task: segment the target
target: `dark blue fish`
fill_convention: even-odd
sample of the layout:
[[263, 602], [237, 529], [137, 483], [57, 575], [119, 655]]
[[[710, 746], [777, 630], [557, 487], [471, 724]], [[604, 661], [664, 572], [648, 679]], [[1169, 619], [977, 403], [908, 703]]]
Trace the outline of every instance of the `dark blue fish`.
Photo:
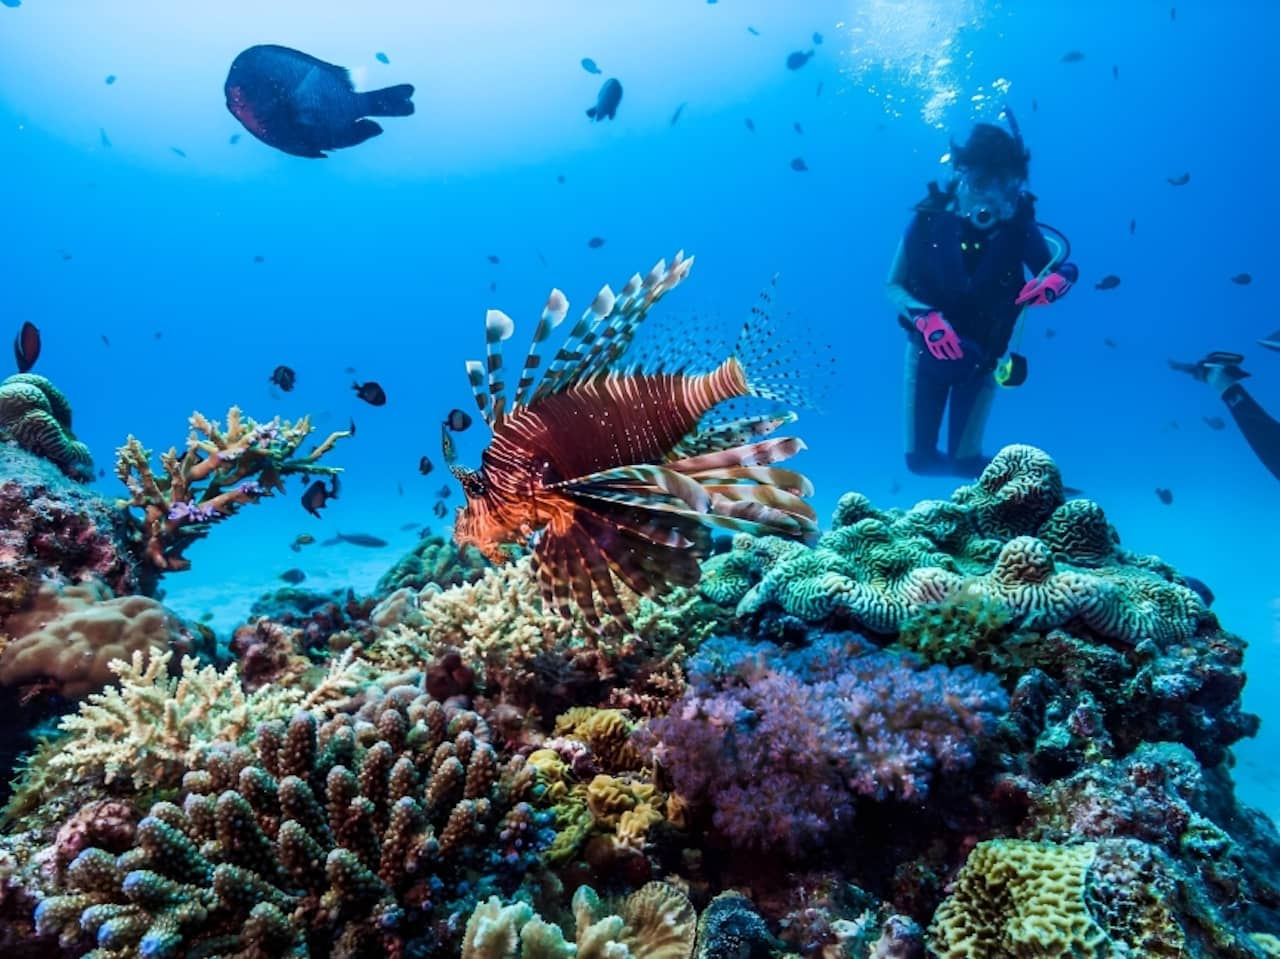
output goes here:
[[229, 144], [233, 145], [237, 144], [240, 140], [241, 134], [237, 133], [231, 135], [229, 139]]
[[1175, 186], [1185, 186], [1190, 182], [1191, 176], [1189, 172], [1184, 172], [1184, 173], [1175, 177], [1170, 177], [1166, 178], [1169, 184]]
[[800, 172], [806, 172], [809, 170], [805, 161], [802, 157], [796, 157], [790, 162], [790, 167], [793, 171]]
[[793, 128], [797, 134], [803, 135], [804, 131], [802, 126], [799, 121], [793, 121]]
[[175, 146], [171, 146], [170, 149], [174, 154], [181, 158], [187, 158], [187, 153], [183, 150]]
[[594, 121], [615, 118], [617, 109], [622, 97], [622, 84], [615, 78], [611, 78], [604, 83], [599, 92], [596, 105], [587, 109], [586, 115]]
[[104, 81], [106, 85], [113, 85], [116, 81], [117, 77], [113, 74], [111, 74], [106, 76]]
[[760, 32], [752, 26], [748, 26], [747, 31], [754, 36], [761, 36]]
[[756, 129], [755, 125], [752, 119], [748, 117], [745, 120], [745, 124], [747, 128], [750, 132], [755, 133]]
[[100, 143], [105, 148], [111, 148], [112, 144], [104, 128], [100, 128]]
[[18, 8], [21, 4], [21, 0], [0, 0], [0, 4], [10, 8]]
[[388, 55], [384, 52], [377, 52], [375, 55], [375, 59], [379, 62], [385, 64], [389, 64], [390, 62]]
[[601, 74], [602, 72], [593, 59], [589, 58], [583, 58], [580, 62], [584, 70], [591, 74]]
[[287, 570], [280, 575], [280, 579], [292, 585], [297, 585], [303, 582], [306, 578], [305, 572], [295, 568]]
[[589, 239], [587, 244], [590, 249], [599, 249], [606, 243], [606, 239], [598, 236], [594, 236]]
[[676, 109], [670, 119], [670, 125], [674, 126], [679, 120], [685, 106], [686, 106], [686, 102], [682, 102]]
[[1252, 281], [1252, 277], [1250, 273], [1246, 272], [1242, 272], [1232, 276], [1231, 278], [1231, 282], [1237, 285], [1249, 285]]
[[388, 542], [378, 537], [363, 533], [353, 533], [349, 534], [337, 532], [336, 536], [321, 543], [322, 547], [342, 543], [370, 548], [381, 548], [387, 546]]
[[796, 51], [790, 54], [786, 60], [786, 65], [789, 70], [798, 70], [804, 66], [814, 54], [813, 49], [806, 52], [802, 51]]
[[386, 404], [387, 398], [384, 390], [377, 382], [369, 381], [363, 384], [353, 383], [353, 389], [361, 400], [374, 406], [382, 406]]
[[812, 42], [816, 45], [821, 45], [823, 42], [823, 35], [818, 32], [814, 32], [812, 36]]
[[290, 155], [309, 158], [325, 158], [325, 151], [354, 146], [382, 133], [382, 127], [367, 116], [408, 116], [414, 112], [412, 85], [403, 84], [369, 92], [356, 92], [347, 70], [293, 49], [275, 45], [259, 45], [241, 52], [232, 64], [224, 88], [228, 110], [259, 140]]
[[1156, 488], [1155, 493], [1162, 504], [1167, 505], [1171, 505], [1173, 501], [1173, 495], [1170, 489], [1164, 488]]
[[1074, 63], [1083, 61], [1086, 58], [1082, 51], [1072, 50], [1062, 55], [1061, 60], [1064, 63]]
[[444, 421], [444, 425], [450, 430], [454, 432], [462, 432], [469, 428], [472, 423], [472, 417], [467, 413], [461, 409], [453, 408], [448, 414]]

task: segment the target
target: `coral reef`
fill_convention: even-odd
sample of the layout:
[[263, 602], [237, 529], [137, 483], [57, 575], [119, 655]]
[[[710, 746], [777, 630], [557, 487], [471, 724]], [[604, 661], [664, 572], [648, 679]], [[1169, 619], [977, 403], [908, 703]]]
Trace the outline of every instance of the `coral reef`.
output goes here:
[[18, 373], [0, 382], [0, 440], [10, 440], [22, 448], [52, 463], [65, 475], [78, 482], [89, 482], [93, 477], [93, 462], [88, 448], [71, 433], [71, 409], [68, 401], [46, 377], [28, 373]]
[[99, 583], [61, 586], [45, 580], [30, 607], [5, 619], [3, 628], [12, 636], [0, 653], [0, 684], [23, 687], [28, 695], [47, 691], [72, 701], [107, 684], [112, 678], [111, 661], [130, 658], [134, 653], [196, 652], [203, 637], [189, 630], [152, 598], [136, 595], [115, 598]]
[[436, 535], [426, 535], [386, 573], [380, 578], [375, 588], [375, 594], [384, 595], [406, 587], [419, 592], [430, 583], [443, 589], [475, 582], [489, 565], [480, 552], [472, 546], [458, 547], [452, 540]]
[[975, 763], [977, 745], [1008, 702], [997, 682], [966, 667], [926, 666], [910, 654], [884, 653], [851, 634], [817, 637], [807, 650], [785, 656], [769, 644], [745, 645], [736, 641], [711, 641], [689, 662], [690, 688], [668, 716], [650, 721], [644, 738], [686, 802], [708, 804], [716, 832], [739, 848], [785, 849], [794, 856], [851, 827], [857, 798], [924, 802], [936, 774], [956, 780]]
[[567, 942], [560, 927], [537, 916], [527, 903], [517, 902], [505, 905], [495, 896], [476, 907], [467, 923], [461, 954], [464, 959], [510, 959], [518, 956], [524, 959], [605, 959], [609, 957], [637, 956], [647, 959], [690, 959], [698, 927], [696, 912], [686, 896], [669, 883], [653, 882], [641, 887], [626, 898], [617, 914], [608, 914], [594, 890], [586, 884], [577, 888], [572, 901], [575, 941]]
[[272, 722], [259, 727], [252, 747], [217, 750], [182, 780], [181, 804], [158, 802], [138, 825], [135, 846], [118, 857], [95, 847], [80, 853], [67, 869], [68, 893], [44, 899], [36, 913], [40, 933], [58, 932], [68, 944], [87, 934], [115, 954], [163, 955], [216, 954], [372, 957], [444, 949], [457, 938], [474, 903], [490, 895], [514, 893], [541, 846], [539, 816], [519, 797], [528, 781], [518, 760], [506, 763], [488, 742], [485, 722], [472, 712], [448, 710], [413, 689], [400, 687], [350, 713], [318, 725], [309, 713], [296, 713], [287, 725]]
[[139, 551], [156, 572], [189, 569], [190, 562], [182, 554], [194, 542], [207, 535], [211, 525], [235, 514], [243, 505], [284, 491], [284, 479], [291, 475], [337, 474], [338, 468], [317, 463], [347, 432], [336, 432], [304, 454], [298, 451], [312, 430], [309, 416], [293, 423], [276, 418], [263, 424], [243, 416], [238, 407], [230, 408], [225, 428], [197, 412], [192, 414], [185, 452], [180, 457], [175, 447], [160, 456], [163, 473], [153, 471], [150, 453], [132, 434], [117, 452], [115, 472], [132, 494], [125, 505], [142, 511], [141, 519], [130, 513], [137, 527]]
[[32, 597], [41, 578], [54, 575], [75, 583], [96, 578], [118, 595], [135, 592], [141, 584], [136, 561], [129, 550], [125, 517], [113, 505], [76, 481], [69, 480], [48, 461], [10, 444], [0, 444], [0, 619], [26, 605]]

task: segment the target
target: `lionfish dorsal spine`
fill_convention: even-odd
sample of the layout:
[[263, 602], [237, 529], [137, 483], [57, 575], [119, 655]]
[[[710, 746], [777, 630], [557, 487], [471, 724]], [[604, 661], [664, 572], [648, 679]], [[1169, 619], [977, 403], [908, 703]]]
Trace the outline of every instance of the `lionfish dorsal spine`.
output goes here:
[[534, 396], [535, 401], [558, 391], [568, 384], [577, 380], [581, 363], [596, 334], [594, 330], [612, 309], [615, 301], [613, 293], [606, 283], [571, 330], [568, 337], [556, 355]]
[[524, 366], [518, 386], [513, 409], [528, 404], [529, 393], [538, 377], [538, 372], [541, 366], [541, 347], [553, 330], [559, 326], [567, 314], [569, 303], [562, 291], [554, 287], [549, 295], [525, 359]]
[[489, 404], [489, 395], [487, 391], [483, 364], [477, 360], [468, 360], [465, 365], [469, 383], [480, 414], [488, 422], [492, 421]]
[[485, 325], [486, 337], [486, 364], [491, 425], [497, 425], [503, 418], [506, 401], [502, 351], [502, 343], [511, 337], [514, 331], [514, 323], [510, 317], [500, 310], [492, 309], [487, 312]]

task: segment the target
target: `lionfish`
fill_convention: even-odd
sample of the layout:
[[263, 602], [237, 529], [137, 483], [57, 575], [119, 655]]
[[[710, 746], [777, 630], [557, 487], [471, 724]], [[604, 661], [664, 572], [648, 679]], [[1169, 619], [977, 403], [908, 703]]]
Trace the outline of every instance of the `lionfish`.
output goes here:
[[[763, 438], [797, 417], [793, 411], [704, 422], [714, 408], [735, 398], [756, 397], [797, 405], [804, 400], [781, 361], [746, 324], [737, 350], [710, 372], [692, 374], [684, 370], [620, 365], [651, 307], [686, 278], [694, 261], [680, 251], [669, 266], [662, 260], [643, 278], [635, 274], [617, 296], [604, 285], [545, 370], [538, 350], [569, 312], [563, 292], [552, 289], [535, 332], [512, 401], [508, 404], [501, 345], [515, 332], [512, 319], [494, 309], [486, 315], [486, 362], [467, 361], [466, 368], [476, 402], [493, 435], [478, 471], [460, 467], [447, 425], [443, 428], [444, 457], [465, 491], [466, 504], [458, 509], [453, 536], [459, 546], [473, 545], [495, 563], [511, 559], [511, 545], [533, 543], [533, 565], [544, 601], [569, 618], [575, 605], [592, 628], [600, 629], [602, 611], [628, 624], [618, 585], [651, 598], [699, 582], [701, 560], [710, 553], [712, 528], [805, 538], [816, 535], [815, 513], [802, 497], [813, 495], [812, 483], [800, 473], [771, 466], [806, 448], [800, 438]], [[754, 349], [761, 354], [750, 376], [741, 357]]]

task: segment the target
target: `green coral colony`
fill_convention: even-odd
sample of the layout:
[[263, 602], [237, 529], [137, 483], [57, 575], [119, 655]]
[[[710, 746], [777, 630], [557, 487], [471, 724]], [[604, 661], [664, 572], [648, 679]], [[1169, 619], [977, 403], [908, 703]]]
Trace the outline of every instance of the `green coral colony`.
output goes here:
[[157, 582], [190, 566], [187, 549], [245, 506], [281, 490], [288, 475], [332, 474], [338, 432], [303, 453], [311, 421], [254, 421], [232, 408], [224, 426], [193, 414], [186, 449], [153, 457], [133, 436], [119, 450], [116, 471], [128, 494], [112, 502], [87, 491], [93, 461], [72, 433], [70, 404], [47, 379], [24, 373], [0, 384], [4, 576], [0, 576], [0, 684], [24, 723], [55, 720], [22, 763], [6, 807], [0, 851], [0, 955], [97, 959], [463, 957], [467, 959], [829, 957], [1255, 957], [1280, 955], [1280, 842], [1271, 823], [1233, 798], [1230, 747], [1259, 726], [1241, 707], [1244, 642], [1221, 626], [1198, 586], [1159, 558], [1125, 549], [1098, 503], [1065, 497], [1059, 470], [1042, 450], [1011, 445], [948, 499], [883, 510], [850, 491], [814, 544], [741, 532], [700, 566], [701, 579], [660, 597], [620, 596], [626, 615], [599, 628], [547, 608], [530, 557], [494, 568], [477, 552], [428, 535], [365, 596], [286, 589], [262, 598], [226, 646], [163, 607]]

